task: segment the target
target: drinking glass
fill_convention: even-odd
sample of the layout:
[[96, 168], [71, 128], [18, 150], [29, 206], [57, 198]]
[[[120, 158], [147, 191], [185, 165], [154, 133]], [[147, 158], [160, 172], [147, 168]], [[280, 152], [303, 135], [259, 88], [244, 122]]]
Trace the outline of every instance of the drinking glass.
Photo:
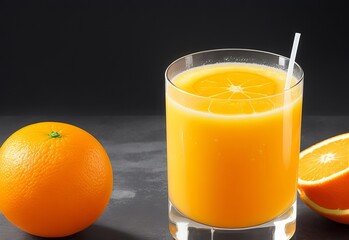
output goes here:
[[[296, 62], [294, 67], [292, 84], [290, 88], [274, 93], [269, 93], [268, 83], [257, 85], [267, 92], [251, 94], [256, 86], [250, 85], [255, 79], [248, 79], [240, 84], [234, 84], [231, 78], [248, 72], [252, 75], [277, 78], [276, 83], [282, 85], [285, 81], [289, 58], [269, 52], [249, 49], [219, 49], [195, 53], [179, 58], [169, 65], [165, 72], [166, 92], [166, 127], [169, 209], [169, 228], [174, 240], [217, 240], [221, 239], [238, 240], [289, 240], [295, 232], [296, 222], [297, 180], [298, 162], [300, 147], [303, 86], [304, 72]], [[217, 78], [224, 77], [226, 82], [223, 87], [210, 80], [210, 76]], [[211, 95], [199, 94], [205, 91], [216, 91], [220, 87], [225, 91]], [[208, 78], [198, 84], [195, 79]], [[190, 90], [200, 88], [199, 93]], [[243, 97], [234, 97], [240, 94]]]

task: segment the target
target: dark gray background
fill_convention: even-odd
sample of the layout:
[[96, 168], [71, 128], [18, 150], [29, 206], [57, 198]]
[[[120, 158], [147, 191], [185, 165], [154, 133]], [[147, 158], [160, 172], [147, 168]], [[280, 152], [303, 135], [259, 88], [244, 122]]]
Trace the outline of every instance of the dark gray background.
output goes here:
[[299, 0], [279, 1], [274, 0], [194, 1], [144, 1], [140, 0], [96, 1], [9, 1], [0, 1], [0, 115], [45, 114], [62, 115], [66, 114], [89, 115], [112, 114], [112, 115], [157, 114], [164, 114], [164, 72], [169, 63], [185, 54], [198, 51], [217, 48], [253, 48], [277, 53], [289, 56], [295, 31], [301, 32], [302, 36], [296, 61], [304, 68], [305, 76], [304, 115], [349, 115], [347, 92], [349, 57], [348, 11], [340, 1], [303, 1]]

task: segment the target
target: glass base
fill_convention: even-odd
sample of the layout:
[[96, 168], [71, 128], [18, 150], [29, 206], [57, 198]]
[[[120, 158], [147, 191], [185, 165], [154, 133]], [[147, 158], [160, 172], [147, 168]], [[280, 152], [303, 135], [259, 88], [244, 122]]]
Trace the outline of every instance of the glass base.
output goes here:
[[296, 216], [297, 204], [296, 200], [291, 207], [280, 216], [270, 221], [260, 225], [246, 228], [234, 228], [230, 229], [213, 227], [198, 223], [184, 216], [174, 207], [169, 200], [169, 228], [172, 235], [175, 240], [262, 240], [289, 240], [294, 235], [296, 227]]

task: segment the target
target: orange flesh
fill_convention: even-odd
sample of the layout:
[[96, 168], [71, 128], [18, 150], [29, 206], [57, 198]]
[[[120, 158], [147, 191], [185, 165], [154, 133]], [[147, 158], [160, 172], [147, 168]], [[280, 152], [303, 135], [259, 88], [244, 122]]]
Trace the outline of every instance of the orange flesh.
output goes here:
[[336, 173], [340, 172], [349, 168], [349, 139], [342, 139], [337, 141], [336, 141], [329, 144], [324, 147], [320, 147], [314, 150], [310, 153], [304, 156], [303, 156], [300, 167], [299, 172], [299, 178], [306, 181], [310, 181], [319, 180], [326, 177], [330, 176]]

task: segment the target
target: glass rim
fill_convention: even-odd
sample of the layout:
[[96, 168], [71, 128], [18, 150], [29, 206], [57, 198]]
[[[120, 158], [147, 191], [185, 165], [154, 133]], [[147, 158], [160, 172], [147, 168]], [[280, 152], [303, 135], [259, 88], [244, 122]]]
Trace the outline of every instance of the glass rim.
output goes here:
[[[203, 96], [202, 96], [188, 92], [180, 88], [173, 83], [170, 79], [168, 75], [168, 73], [171, 67], [181, 60], [187, 57], [201, 54], [206, 53], [214, 52], [235, 51], [240, 51], [260, 53], [274, 56], [283, 58], [286, 60], [290, 60], [290, 58], [282, 55], [271, 52], [261, 50], [244, 48], [221, 48], [217, 49], [214, 49], [206, 50], [190, 53], [178, 58], [169, 64], [165, 71], [165, 76], [166, 82], [170, 83], [176, 90], [182, 92], [182, 93], [193, 97], [207, 99], [211, 97]], [[295, 83], [289, 88], [280, 93], [273, 94], [268, 96], [259, 97], [251, 99], [233, 99], [230, 101], [250, 101], [261, 100], [275, 97], [284, 95], [294, 89], [303, 82], [304, 78], [304, 72], [300, 65], [296, 62], [295, 61], [295, 66], [299, 69], [301, 74], [297, 82]], [[214, 98], [214, 100], [225, 100], [227, 99], [221, 98]], [[214, 65], [212, 64], [206, 64], [209, 65]], [[263, 64], [259, 64], [257, 65], [261, 65]]]

